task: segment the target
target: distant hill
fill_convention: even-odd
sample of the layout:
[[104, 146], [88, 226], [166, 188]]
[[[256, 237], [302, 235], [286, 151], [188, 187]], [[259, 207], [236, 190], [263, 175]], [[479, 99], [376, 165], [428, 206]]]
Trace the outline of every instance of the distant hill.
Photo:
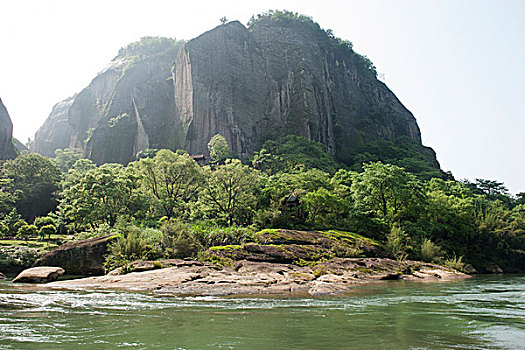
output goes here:
[[[420, 131], [414, 116], [408, 111], [386, 85], [377, 79], [375, 68], [367, 58], [354, 52], [351, 43], [335, 37], [308, 17], [288, 12], [270, 12], [252, 19], [247, 27], [236, 21], [221, 25], [187, 42], [176, 41], [168, 38], [145, 38], [122, 49], [106, 68], [80, 93], [57, 104], [37, 134], [29, 150], [53, 157], [55, 149], [71, 147], [83, 149], [86, 156], [98, 164], [109, 162], [126, 163], [135, 159], [137, 153], [148, 148], [185, 149], [192, 154], [207, 154], [207, 142], [218, 132], [227, 139], [233, 154], [247, 159], [267, 141], [291, 134], [321, 143], [336, 161], [350, 166], [364, 160], [378, 158], [401, 159], [403, 151], [418, 155], [418, 166], [440, 169], [433, 149], [422, 146]], [[382, 154], [386, 146], [396, 154]]]

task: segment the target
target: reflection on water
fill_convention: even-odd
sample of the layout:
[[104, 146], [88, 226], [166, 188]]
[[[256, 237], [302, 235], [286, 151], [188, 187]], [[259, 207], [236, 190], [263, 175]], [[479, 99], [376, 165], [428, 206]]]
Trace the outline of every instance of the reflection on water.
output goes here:
[[103, 291], [96, 292], [44, 290], [17, 286], [5, 281], [0, 282], [0, 349], [286, 349], [502, 349], [525, 349], [525, 276], [493, 276], [453, 282], [429, 284], [401, 282], [397, 281], [356, 288], [354, 292], [346, 296], [286, 298], [262, 297], [176, 297], [167, 295]]

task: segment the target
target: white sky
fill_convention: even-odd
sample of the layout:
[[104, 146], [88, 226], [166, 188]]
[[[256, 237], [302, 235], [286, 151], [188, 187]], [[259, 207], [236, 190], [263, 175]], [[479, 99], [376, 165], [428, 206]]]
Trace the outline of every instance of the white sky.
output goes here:
[[87, 1], [55, 0], [0, 0], [0, 95], [13, 120], [15, 137], [24, 142], [31, 137], [49, 114], [54, 104], [82, 90], [117, 53], [119, 48], [144, 36], [166, 36], [181, 39], [190, 39], [216, 26], [222, 16], [246, 23], [252, 15], [271, 9], [285, 9], [312, 16], [324, 29], [332, 29], [335, 35], [354, 42], [354, 50], [371, 58], [389, 87], [415, 116], [421, 129], [424, 144], [433, 147], [444, 170], [451, 170], [456, 178], [484, 178], [503, 181], [513, 193], [525, 191], [525, 115], [520, 104], [525, 97], [525, 0], [372, 0], [352, 1], [348, 0], [300, 1], [287, 0], [254, 2], [248, 1], [91, 0]]

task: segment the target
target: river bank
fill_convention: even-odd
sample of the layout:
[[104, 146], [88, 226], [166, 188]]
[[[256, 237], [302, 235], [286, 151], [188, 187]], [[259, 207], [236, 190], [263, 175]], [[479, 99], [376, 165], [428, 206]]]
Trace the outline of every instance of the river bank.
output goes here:
[[[346, 293], [354, 287], [376, 281], [389, 280], [439, 281], [469, 278], [471, 276], [437, 265], [413, 261], [400, 261], [384, 258], [337, 258], [312, 266], [300, 266], [289, 264], [247, 261], [238, 261], [232, 266], [220, 266], [205, 262], [173, 259], [169, 261], [170, 267], [160, 268], [160, 262], [137, 262], [135, 268], [137, 272], [122, 274], [113, 273], [109, 275], [54, 282], [44, 285], [48, 288], [81, 289], [114, 289], [140, 291], [156, 291], [179, 295], [290, 294], [329, 295]], [[157, 268], [149, 271], [138, 271], [146, 268]]]
[[525, 317], [525, 275], [482, 275], [472, 278], [440, 283], [425, 283], [409, 281], [385, 281], [355, 286], [349, 294], [319, 297], [304, 295], [289, 297], [285, 295], [237, 296], [181, 296], [152, 292], [131, 292], [122, 290], [48, 289], [0, 281], [0, 348], [24, 350], [101, 349], [249, 349], [253, 350], [280, 349], [314, 350], [321, 349], [479, 349], [521, 349], [524, 343]]

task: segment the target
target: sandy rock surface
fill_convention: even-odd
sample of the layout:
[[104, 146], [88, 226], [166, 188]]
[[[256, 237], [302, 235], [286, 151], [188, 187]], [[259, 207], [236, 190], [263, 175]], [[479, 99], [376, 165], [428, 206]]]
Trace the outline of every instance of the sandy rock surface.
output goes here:
[[150, 291], [158, 291], [176, 294], [209, 295], [252, 294], [274, 294], [307, 293], [314, 295], [347, 293], [353, 286], [383, 280], [399, 280], [438, 281], [467, 278], [468, 275], [436, 265], [413, 261], [398, 262], [394, 260], [381, 258], [342, 258], [330, 260], [312, 267], [262, 262], [240, 261], [231, 267], [221, 267], [208, 263], [179, 260], [170, 260], [170, 267], [160, 268], [158, 262], [153, 268], [153, 263], [147, 262], [135, 263], [142, 269], [150, 263], [153, 269], [148, 271], [134, 272], [120, 275], [115, 273], [104, 276], [54, 282], [47, 285], [55, 288], [94, 289], [103, 288]]

